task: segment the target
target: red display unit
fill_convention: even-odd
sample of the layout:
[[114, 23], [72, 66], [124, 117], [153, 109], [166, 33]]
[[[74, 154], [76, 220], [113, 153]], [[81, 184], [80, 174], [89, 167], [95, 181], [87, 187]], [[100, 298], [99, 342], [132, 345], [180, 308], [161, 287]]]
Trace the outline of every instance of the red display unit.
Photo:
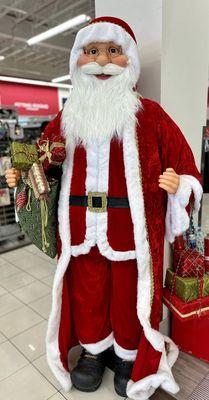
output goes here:
[[171, 336], [174, 342], [178, 345], [181, 350], [190, 354], [209, 363], [209, 315], [199, 317], [194, 319], [186, 320], [181, 320], [174, 315], [172, 315], [171, 320]]
[[0, 81], [0, 104], [9, 105], [15, 106], [18, 112], [18, 115], [31, 116], [42, 116], [55, 115], [59, 112], [58, 90], [56, 87], [40, 86], [36, 85], [24, 84]]

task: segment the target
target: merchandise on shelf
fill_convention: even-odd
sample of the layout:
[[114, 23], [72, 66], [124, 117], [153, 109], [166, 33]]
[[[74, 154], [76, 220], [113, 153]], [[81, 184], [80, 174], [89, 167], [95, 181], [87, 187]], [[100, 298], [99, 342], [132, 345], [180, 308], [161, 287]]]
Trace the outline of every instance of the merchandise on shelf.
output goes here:
[[11, 166], [11, 158], [8, 156], [4, 156], [0, 157], [0, 176], [4, 176], [5, 174], [6, 169], [10, 168]]
[[[11, 138], [15, 130], [18, 125], [18, 117], [16, 109], [11, 107], [5, 107], [1, 106], [0, 109], [0, 242], [10, 240], [17, 240], [24, 239], [24, 235], [21, 231], [19, 224], [16, 223], [14, 201], [14, 191], [12, 188], [8, 188], [5, 177], [5, 169], [11, 168], [10, 145], [12, 140]], [[21, 138], [18, 136], [19, 140]]]
[[11, 204], [11, 202], [9, 188], [0, 188], [0, 207], [5, 206], [7, 206]]

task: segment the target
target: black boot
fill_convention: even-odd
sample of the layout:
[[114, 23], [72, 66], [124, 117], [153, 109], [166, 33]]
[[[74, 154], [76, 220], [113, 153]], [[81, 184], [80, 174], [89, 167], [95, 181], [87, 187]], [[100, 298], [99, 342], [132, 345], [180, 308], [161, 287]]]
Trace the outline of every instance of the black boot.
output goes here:
[[130, 361], [127, 361], [122, 359], [115, 355], [115, 369], [114, 382], [115, 390], [118, 395], [122, 397], [126, 397], [127, 396], [126, 392], [127, 384], [131, 376], [132, 371], [134, 362]]
[[71, 375], [72, 382], [75, 388], [81, 391], [88, 392], [92, 392], [97, 390], [101, 384], [105, 368], [104, 357], [103, 353], [97, 354], [99, 355], [94, 355], [88, 352], [84, 349], [79, 359], [76, 367], [72, 370]]

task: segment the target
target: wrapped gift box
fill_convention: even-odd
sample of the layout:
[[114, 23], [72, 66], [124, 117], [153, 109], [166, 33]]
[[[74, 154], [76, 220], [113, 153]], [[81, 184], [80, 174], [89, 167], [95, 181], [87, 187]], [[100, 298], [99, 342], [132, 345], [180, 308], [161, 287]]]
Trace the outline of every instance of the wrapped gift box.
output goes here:
[[36, 146], [37, 145], [31, 145], [23, 143], [15, 142], [14, 141], [11, 145], [11, 151], [12, 163], [13, 167], [23, 171], [25, 170], [29, 170], [33, 164], [34, 162], [38, 161], [38, 152]]
[[188, 353], [209, 363], [209, 342], [208, 338], [209, 332], [209, 315], [203, 315], [195, 319], [191, 319], [181, 320], [173, 314], [171, 318], [171, 337], [178, 347], [183, 351]]
[[65, 144], [60, 142], [55, 141], [56, 138], [54, 138], [53, 143], [48, 140], [43, 140], [41, 137], [37, 142], [37, 148], [39, 156], [39, 160], [44, 166], [48, 167], [50, 164], [56, 166], [61, 166], [66, 156]]
[[[165, 284], [166, 286], [169, 290], [183, 301], [185, 302], [189, 302], [194, 300], [198, 298], [200, 291], [199, 283], [199, 279], [194, 277], [185, 277], [183, 278], [177, 275], [175, 275], [174, 271], [171, 270], [173, 269], [168, 269], [166, 275], [166, 279]], [[208, 296], [209, 296], [209, 275], [205, 274], [203, 278], [203, 288], [202, 295], [203, 297]]]
[[[174, 267], [173, 269], [178, 273], [176, 274], [182, 277], [201, 277], [205, 274], [204, 256], [201, 254], [195, 249], [187, 248], [180, 253], [178, 258], [174, 256]], [[178, 264], [176, 265], [177, 260], [178, 260]]]
[[174, 315], [181, 320], [188, 320], [197, 319], [204, 316], [208, 315], [209, 317], [209, 296], [202, 297], [187, 303], [186, 303], [174, 294], [171, 294], [170, 290], [168, 288], [164, 288], [163, 293], [163, 301], [164, 303], [167, 307], [173, 314]]

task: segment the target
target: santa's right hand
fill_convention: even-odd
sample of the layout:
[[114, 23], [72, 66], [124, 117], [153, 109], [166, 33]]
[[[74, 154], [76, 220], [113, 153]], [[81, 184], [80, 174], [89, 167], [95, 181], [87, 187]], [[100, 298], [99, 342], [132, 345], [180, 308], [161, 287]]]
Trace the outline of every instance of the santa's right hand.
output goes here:
[[10, 188], [13, 188], [17, 186], [19, 181], [21, 177], [21, 171], [17, 169], [13, 168], [9, 169], [8, 168], [5, 172], [5, 176], [7, 184]]

